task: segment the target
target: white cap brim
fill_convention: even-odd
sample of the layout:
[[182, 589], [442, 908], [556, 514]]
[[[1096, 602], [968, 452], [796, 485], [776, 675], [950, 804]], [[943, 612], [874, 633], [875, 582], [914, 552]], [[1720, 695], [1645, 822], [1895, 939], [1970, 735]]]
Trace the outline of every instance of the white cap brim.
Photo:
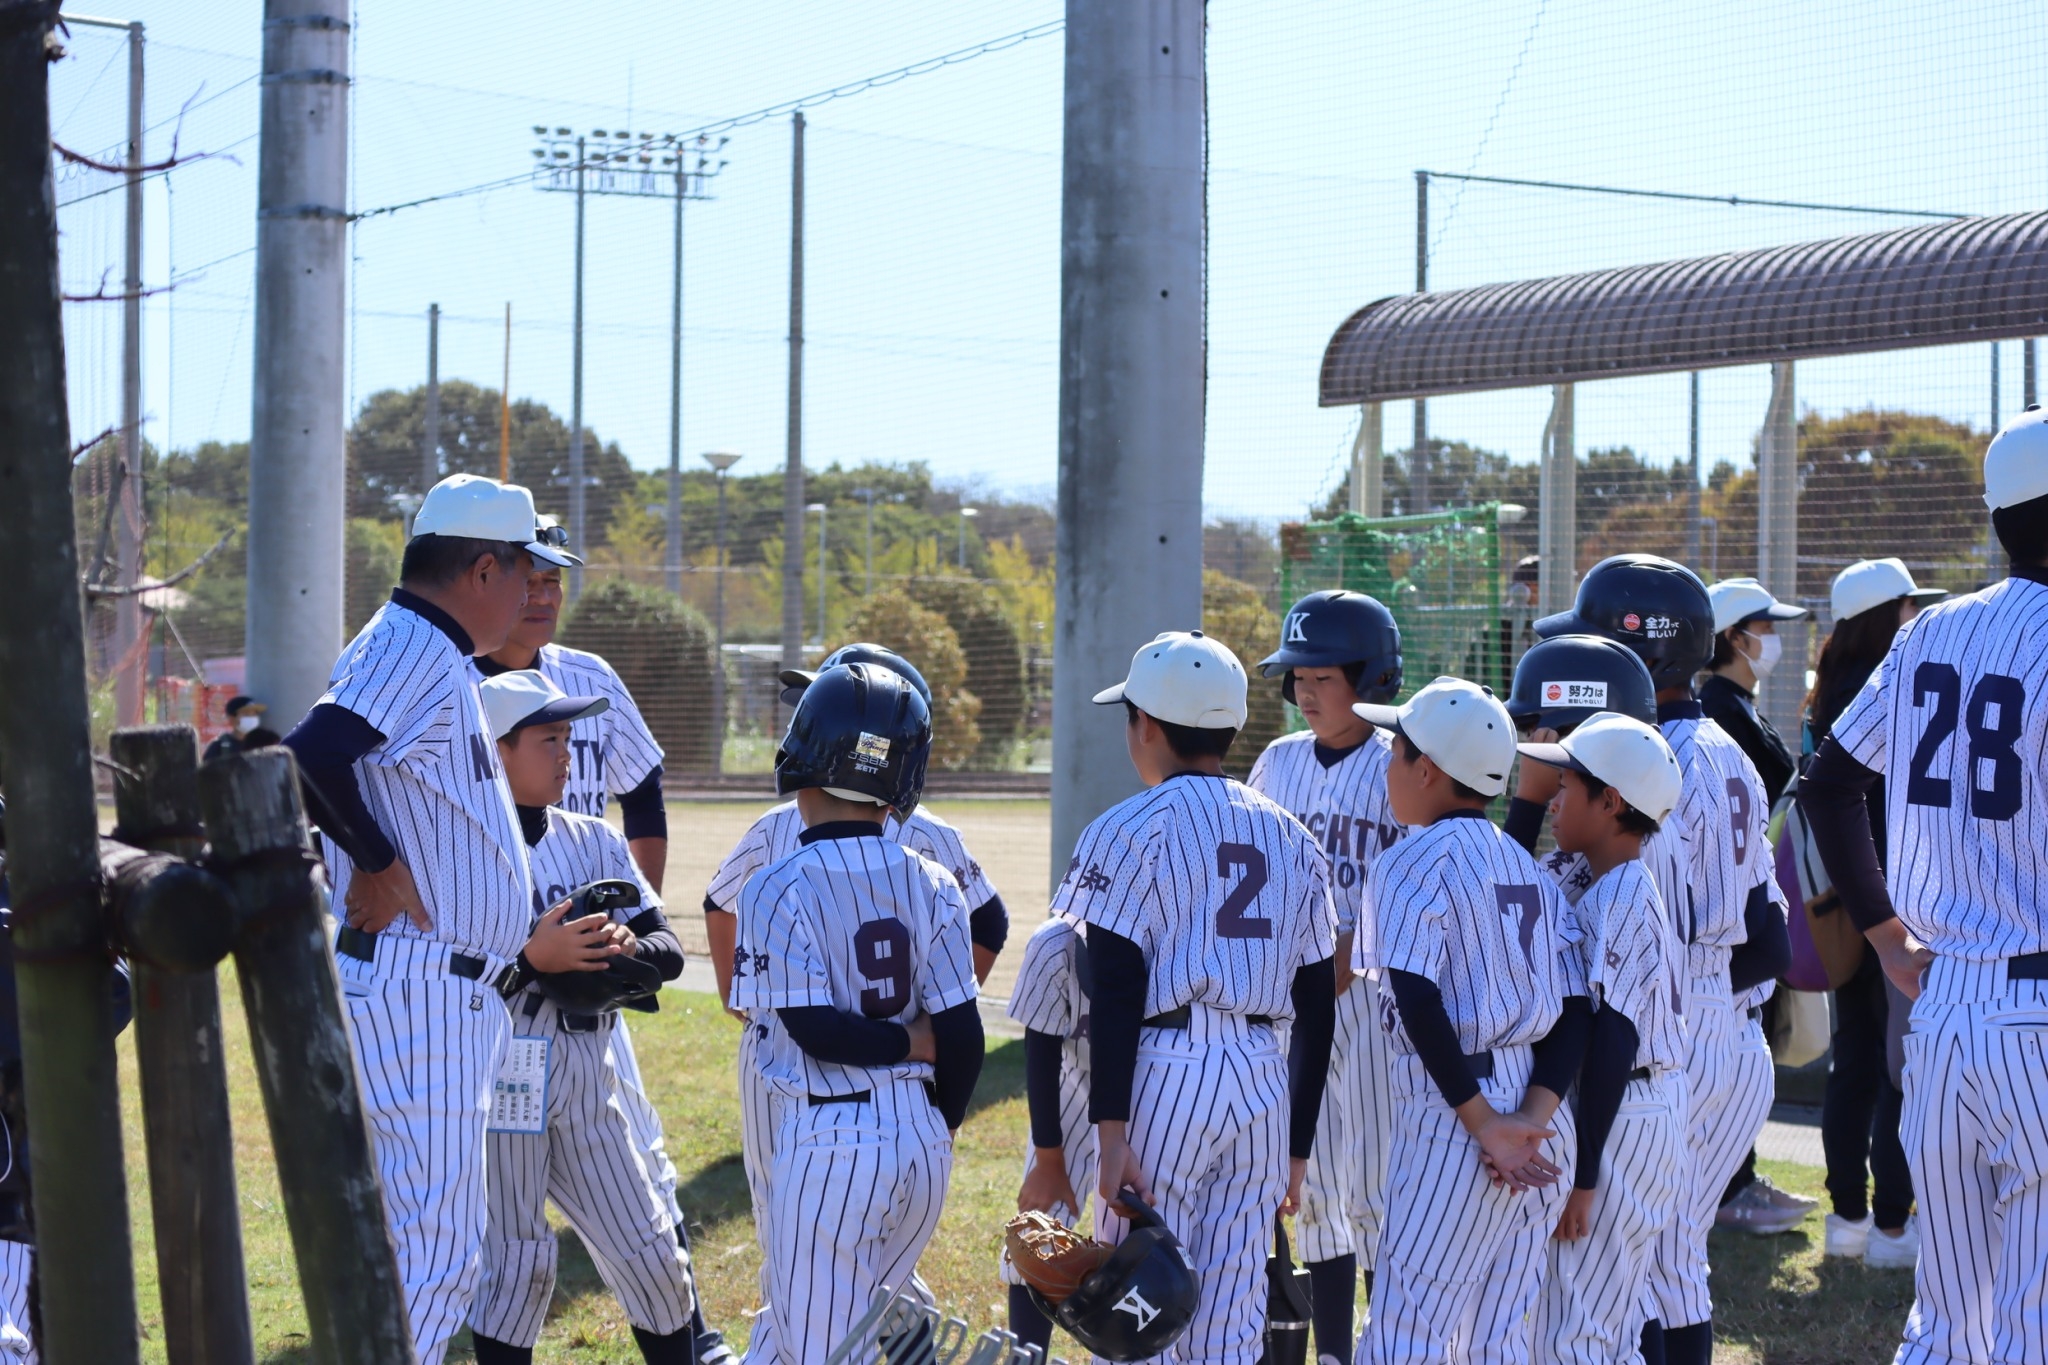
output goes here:
[[1120, 682], [1096, 693], [1092, 699], [1093, 703], [1099, 705], [1109, 705], [1125, 700], [1125, 682]]
[[584, 562], [578, 557], [564, 550], [534, 542], [528, 542], [524, 547], [531, 556], [537, 561], [562, 568], [583, 566]]
[[1397, 730], [1400, 713], [1400, 707], [1389, 704], [1367, 703], [1354, 703], [1352, 709], [1355, 715], [1374, 726]]

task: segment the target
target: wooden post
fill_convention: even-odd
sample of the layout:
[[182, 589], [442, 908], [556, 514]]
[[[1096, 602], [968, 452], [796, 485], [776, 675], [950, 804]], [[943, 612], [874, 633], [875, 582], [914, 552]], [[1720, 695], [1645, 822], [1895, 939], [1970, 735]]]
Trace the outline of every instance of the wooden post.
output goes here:
[[316, 1359], [334, 1365], [413, 1365], [413, 1349], [404, 1291], [386, 1218], [326, 924], [327, 893], [311, 859], [295, 760], [283, 746], [214, 760], [199, 773], [199, 797], [215, 859], [235, 894], [244, 924], [235, 957]]
[[0, 0], [0, 320], [0, 501], [13, 522], [47, 532], [11, 566], [9, 609], [0, 615], [0, 743], [8, 794], [9, 876], [41, 1304], [42, 1360], [48, 1365], [129, 1365], [139, 1354], [105, 921], [102, 905], [78, 561], [72, 535], [71, 462], [51, 171], [47, 39], [59, 8], [52, 0]]
[[[131, 954], [136, 1055], [142, 1098], [165, 1345], [170, 1365], [253, 1365], [253, 1343], [247, 1299], [216, 966], [226, 947], [208, 925], [197, 937], [220, 942], [220, 953], [209, 942], [198, 954], [212, 959], [201, 970], [177, 971]], [[197, 788], [197, 740], [191, 726], [162, 726], [115, 731], [109, 748], [117, 769], [115, 783], [116, 837], [137, 847], [195, 859], [204, 851]]]

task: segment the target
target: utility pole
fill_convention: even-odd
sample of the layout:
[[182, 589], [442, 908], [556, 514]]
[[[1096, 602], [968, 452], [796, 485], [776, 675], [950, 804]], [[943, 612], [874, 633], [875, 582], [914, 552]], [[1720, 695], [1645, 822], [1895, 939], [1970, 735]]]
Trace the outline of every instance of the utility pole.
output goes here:
[[438, 332], [440, 313], [438, 303], [431, 303], [429, 310], [429, 349], [421, 455], [422, 497], [439, 481], [440, 415], [440, 397], [438, 379]]
[[964, 506], [959, 509], [957, 560], [957, 567], [963, 574], [967, 567], [967, 533], [968, 521], [978, 516], [978, 508]]
[[[583, 405], [584, 345], [585, 189], [586, 176], [585, 141], [577, 138], [575, 169], [575, 242], [572, 363], [572, 414], [569, 459], [569, 505], [572, 541], [580, 551], [587, 551]], [[571, 603], [579, 599], [583, 580], [582, 564], [571, 565], [566, 596]]]
[[503, 359], [501, 393], [499, 467], [499, 482], [510, 482], [509, 360], [511, 335], [511, 304], [509, 299], [505, 305]]
[[[142, 504], [143, 453], [141, 439], [141, 348], [143, 195], [143, 25], [138, 21], [126, 25], [129, 63], [122, 378], [122, 454], [126, 475], [116, 481], [119, 505], [115, 516], [118, 585], [132, 590], [141, 574], [143, 529]], [[117, 661], [116, 712], [120, 726], [135, 726], [142, 723], [147, 654], [144, 644], [144, 619], [139, 597], [131, 592], [115, 600]]]
[[818, 589], [819, 647], [822, 651], [826, 647], [827, 625], [827, 592], [829, 577], [827, 571], [827, 523], [829, 511], [828, 505], [822, 502], [807, 504], [806, 512], [816, 512], [819, 517], [818, 546], [820, 567]]
[[681, 597], [682, 553], [681, 485], [682, 339], [684, 276], [684, 211], [687, 174], [679, 158], [674, 177], [671, 355], [671, 397], [669, 465], [667, 487], [665, 554], [666, 588], [672, 596]]
[[265, 0], [260, 131], [246, 630], [247, 686], [288, 729], [321, 696], [342, 643], [345, 496], [345, 296], [348, 230], [347, 175], [349, 0]]
[[1128, 764], [1106, 758], [1120, 751], [1124, 726], [1121, 711], [1091, 705], [1092, 693], [1121, 676], [1134, 651], [1160, 631], [1198, 629], [1201, 623], [1201, 496], [1204, 430], [1204, 8], [1200, 0], [1069, 0], [1066, 5], [1054, 705], [1052, 879], [1062, 878], [1077, 835], [1089, 820], [1138, 788]]
[[786, 450], [784, 485], [784, 549], [782, 568], [781, 668], [788, 670], [802, 667], [804, 528], [803, 520], [806, 506], [801, 449], [802, 425], [803, 227], [804, 210], [804, 118], [800, 110], [793, 115]]
[[[1413, 400], [1413, 428], [1410, 471], [1410, 506], [1402, 510], [1411, 513], [1426, 513], [1431, 510], [1431, 497], [1428, 440], [1427, 400], [1419, 397]], [[1429, 256], [1428, 225], [1430, 172], [1419, 169], [1416, 173], [1416, 276], [1415, 293], [1427, 293]]]
[[1689, 481], [1685, 563], [1697, 571], [1700, 564], [1702, 499], [1700, 483], [1701, 459], [1701, 376], [1699, 371], [1691, 371], [1689, 386]]
[[730, 451], [704, 452], [704, 459], [715, 471], [717, 502], [715, 553], [716, 565], [714, 582], [715, 600], [714, 616], [715, 664], [712, 676], [712, 708], [714, 735], [712, 768], [714, 772], [721, 770], [723, 745], [728, 723], [726, 704], [726, 664], [724, 652], [726, 547], [726, 472], [743, 457], [739, 453]]

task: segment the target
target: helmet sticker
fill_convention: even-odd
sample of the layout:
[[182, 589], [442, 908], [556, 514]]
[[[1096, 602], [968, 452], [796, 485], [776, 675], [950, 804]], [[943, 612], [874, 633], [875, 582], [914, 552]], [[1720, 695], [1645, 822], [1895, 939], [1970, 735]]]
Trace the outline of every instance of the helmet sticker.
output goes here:
[[1632, 632], [1640, 630], [1642, 626], [1641, 618], [1636, 613], [1630, 612], [1625, 615], [1622, 620], [1623, 628]]
[[885, 736], [863, 731], [857, 742], [855, 755], [857, 767], [863, 770], [878, 770], [886, 766], [889, 760], [890, 740]]
[[1288, 645], [1309, 643], [1305, 630], [1305, 625], [1310, 613], [1305, 611], [1294, 611], [1286, 615], [1283, 633], [1283, 644]]
[[1605, 708], [1608, 703], [1608, 683], [1603, 680], [1561, 680], [1542, 683], [1542, 697], [1547, 706]]

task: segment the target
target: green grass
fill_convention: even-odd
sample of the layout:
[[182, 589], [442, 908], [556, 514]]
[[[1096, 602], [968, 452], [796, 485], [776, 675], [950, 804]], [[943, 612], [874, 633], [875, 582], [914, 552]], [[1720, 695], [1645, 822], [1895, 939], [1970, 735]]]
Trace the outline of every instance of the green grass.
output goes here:
[[[638, 1057], [667, 1126], [669, 1147], [681, 1173], [701, 1288], [709, 1315], [737, 1345], [746, 1339], [759, 1266], [742, 1170], [734, 1066], [737, 1028], [707, 997], [669, 992], [660, 1015], [632, 1019]], [[1911, 1275], [1821, 1262], [1819, 1213], [1796, 1232], [1771, 1239], [1716, 1233], [1713, 1247], [1721, 1339], [1716, 1362], [1768, 1362], [1772, 1365], [1861, 1365], [1889, 1358], [1911, 1297]], [[944, 1306], [980, 1329], [1003, 1321], [1005, 1296], [993, 1273], [1003, 1222], [1012, 1210], [1026, 1133], [1020, 1044], [992, 1047], [973, 1111], [957, 1141], [955, 1172], [941, 1226], [920, 1267]], [[222, 975], [249, 1293], [259, 1361], [283, 1363], [310, 1360], [304, 1317], [264, 1121], [231, 974]], [[563, 1231], [559, 1287], [536, 1359], [558, 1365], [633, 1365], [639, 1358], [626, 1324], [573, 1234]], [[154, 1255], [148, 1228], [148, 1191], [131, 1054], [122, 1049], [131, 1208], [136, 1224], [136, 1263], [145, 1360], [164, 1361]], [[1786, 1188], [1819, 1195], [1819, 1170], [1765, 1162], [1771, 1177]], [[1074, 1360], [1083, 1354], [1057, 1338], [1054, 1348]]]

